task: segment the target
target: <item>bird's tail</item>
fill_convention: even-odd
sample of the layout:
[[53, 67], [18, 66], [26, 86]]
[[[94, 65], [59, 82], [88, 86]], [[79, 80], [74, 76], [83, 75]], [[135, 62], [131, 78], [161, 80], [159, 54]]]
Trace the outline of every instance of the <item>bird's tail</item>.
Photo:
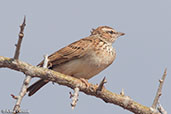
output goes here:
[[27, 91], [29, 92], [28, 96], [31, 96], [36, 92], [42, 87], [50, 81], [46, 80], [41, 79], [39, 80], [33, 84], [29, 87], [28, 87]]

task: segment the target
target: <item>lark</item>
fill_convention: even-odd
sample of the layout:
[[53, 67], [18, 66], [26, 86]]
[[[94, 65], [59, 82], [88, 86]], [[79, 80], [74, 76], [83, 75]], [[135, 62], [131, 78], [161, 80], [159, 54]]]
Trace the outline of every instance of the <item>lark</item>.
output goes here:
[[[121, 32], [118, 32], [112, 28], [107, 26], [101, 26], [97, 28], [92, 30], [90, 36], [87, 37], [79, 40], [59, 50], [52, 54], [48, 57], [49, 61], [48, 64], [48, 68], [61, 73], [77, 78], [81, 79], [85, 79], [87, 80], [98, 74], [110, 65], [112, 64], [116, 57], [116, 52], [112, 45], [116, 40], [116, 39], [121, 36], [125, 34]], [[48, 80], [40, 79], [29, 87], [27, 90], [30, 93], [27, 95], [31, 96], [36, 92], [43, 86], [49, 82]], [[43, 61], [37, 66], [43, 66]]]

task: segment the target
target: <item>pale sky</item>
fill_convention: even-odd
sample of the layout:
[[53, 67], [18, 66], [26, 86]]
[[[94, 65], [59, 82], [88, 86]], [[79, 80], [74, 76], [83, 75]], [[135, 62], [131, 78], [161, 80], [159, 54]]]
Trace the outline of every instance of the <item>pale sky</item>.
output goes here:
[[[89, 36], [91, 29], [102, 25], [106, 25], [112, 27], [118, 31], [126, 33], [126, 35], [118, 39], [113, 46], [115, 47], [117, 54], [116, 59], [112, 65], [89, 81], [94, 84], [99, 83], [105, 75], [107, 79], [106, 89], [119, 94], [124, 87], [125, 95], [129, 96], [134, 100], [146, 106], [151, 106], [158, 87], [158, 81], [161, 77], [166, 67], [168, 68], [168, 76], [164, 84], [163, 93], [160, 99], [160, 102], [167, 111], [171, 113], [171, 105], [170, 100], [171, 93], [169, 87], [171, 87], [170, 81], [171, 63], [170, 61], [171, 55], [170, 51], [171, 47], [171, 12], [171, 0], [114, 0], [71, 0], [28, 0], [0, 0], [0, 7], [0, 56], [13, 57], [15, 49], [14, 45], [18, 39], [19, 26], [22, 22], [25, 14], [27, 16], [25, 34], [21, 49], [20, 60], [24, 61], [33, 65], [38, 64], [43, 58], [43, 54], [50, 54], [71, 43], [82, 38]], [[21, 109], [30, 111], [30, 114], [45, 114], [49, 113], [56, 114], [80, 114], [96, 113], [101, 114], [105, 113], [110, 114], [132, 114], [132, 113], [122, 108], [112, 104], [107, 104], [101, 100], [92, 96], [88, 96], [80, 92], [79, 99], [76, 107], [73, 111], [70, 105], [69, 92], [73, 90], [66, 87], [50, 83], [39, 91], [32, 97], [25, 96], [22, 102]], [[15, 103], [15, 100], [11, 98], [10, 94], [16, 95], [19, 93], [24, 77], [23, 73], [18, 72], [7, 69], [0, 69], [1, 80], [0, 81], [0, 88], [1, 92], [0, 99], [0, 110], [10, 109], [12, 110]], [[35, 82], [36, 78], [31, 81]]]

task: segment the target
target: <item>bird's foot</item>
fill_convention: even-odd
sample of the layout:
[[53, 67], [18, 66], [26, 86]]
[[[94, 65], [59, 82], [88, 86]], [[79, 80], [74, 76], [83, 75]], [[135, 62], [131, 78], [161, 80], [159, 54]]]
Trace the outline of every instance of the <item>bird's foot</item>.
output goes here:
[[89, 86], [88, 80], [84, 78], [80, 78], [81, 81], [85, 84], [88, 89], [90, 85]]

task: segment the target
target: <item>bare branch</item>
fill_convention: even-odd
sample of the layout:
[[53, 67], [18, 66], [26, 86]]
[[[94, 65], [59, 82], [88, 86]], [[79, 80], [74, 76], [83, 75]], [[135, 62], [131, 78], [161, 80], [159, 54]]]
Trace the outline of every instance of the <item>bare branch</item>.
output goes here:
[[[12, 94], [11, 94], [13, 98], [17, 100], [15, 105], [13, 109], [13, 113], [15, 114], [19, 112], [20, 112], [20, 106], [22, 99], [26, 93], [27, 87], [31, 79], [31, 76], [26, 76], [23, 83], [22, 87], [20, 91], [19, 96], [15, 96]], [[19, 34], [18, 43], [16, 45], [16, 51], [15, 52], [14, 59], [18, 60], [19, 59], [20, 49], [23, 37], [24, 37], [24, 29], [26, 25], [25, 22], [26, 24], [26, 18], [25, 16], [23, 22], [20, 26], [20, 30]]]
[[24, 29], [26, 25], [25, 22], [26, 24], [26, 18], [25, 16], [23, 22], [20, 26], [20, 30], [19, 34], [18, 43], [14, 46], [16, 46], [15, 54], [14, 55], [14, 59], [19, 59], [20, 49], [23, 37], [24, 37], [24, 32], [23, 34], [24, 30]]
[[[20, 105], [23, 98], [27, 92], [27, 89], [32, 77], [28, 75], [26, 75], [26, 76], [21, 89], [18, 97], [13, 97], [12, 95], [13, 98], [17, 98], [16, 104], [15, 105], [13, 109], [14, 114], [18, 113], [19, 111], [20, 113]], [[44, 61], [43, 68], [47, 68], [48, 59], [48, 55], [45, 55], [44, 57]]]
[[163, 114], [167, 114], [167, 112], [158, 101], [158, 108], [157, 108], [160, 113]]
[[73, 94], [71, 93], [70, 92], [71, 96], [70, 98], [72, 98], [72, 102], [71, 105], [72, 109], [74, 109], [77, 103], [79, 94], [79, 88], [78, 87], [74, 88], [74, 93]]
[[159, 84], [160, 82], [158, 89], [154, 100], [152, 106], [152, 108], [156, 109], [158, 101], [159, 101], [159, 97], [162, 95], [162, 89], [164, 82], [165, 79], [167, 74], [167, 70], [166, 68], [162, 77], [163, 78], [159, 80]]
[[51, 81], [52, 81], [61, 85], [63, 85], [69, 87], [73, 89], [77, 87], [78, 87], [80, 91], [84, 92], [85, 94], [94, 96], [101, 99], [107, 103], [111, 103], [122, 107], [134, 113], [139, 114], [161, 114], [154, 109], [153, 110], [150, 108], [146, 106], [144, 106], [134, 101], [129, 97], [128, 96], [124, 96], [114, 93], [113, 93], [108, 90], [104, 88], [103, 88], [101, 92], [97, 95], [96, 90], [97, 92], [98, 85], [94, 85], [90, 83], [88, 84], [91, 86], [87, 87], [85, 83], [84, 83], [79, 79], [56, 72], [52, 70], [37, 67], [18, 60], [19, 61], [9, 58], [0, 56], [0, 68], [9, 68], [18, 71], [22, 72], [27, 75], [29, 75], [33, 77], [37, 77]]
[[27, 91], [27, 89], [31, 79], [31, 76], [27, 75], [26, 74], [25, 80], [24, 78], [23, 84], [20, 91], [19, 96], [17, 96], [17, 100], [15, 105], [13, 109], [13, 114], [15, 114], [19, 112], [20, 112], [20, 106], [21, 102]]

